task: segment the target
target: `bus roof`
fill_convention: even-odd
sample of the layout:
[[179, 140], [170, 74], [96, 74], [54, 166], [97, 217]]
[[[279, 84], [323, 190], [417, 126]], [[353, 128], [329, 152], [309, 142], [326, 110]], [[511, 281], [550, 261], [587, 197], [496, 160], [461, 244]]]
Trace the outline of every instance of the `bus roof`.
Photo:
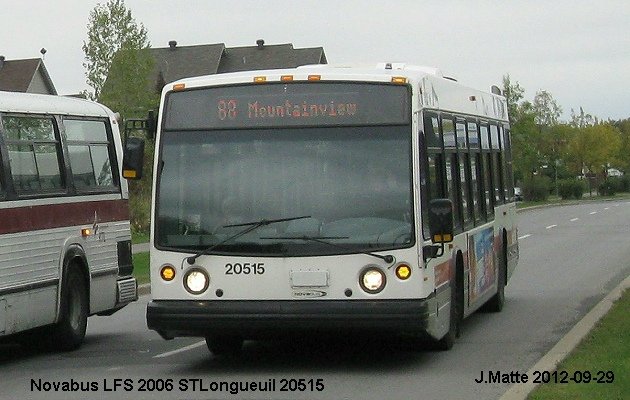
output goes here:
[[281, 81], [287, 77], [294, 82], [308, 82], [311, 76], [317, 76], [320, 82], [348, 81], [367, 82], [392, 82], [394, 78], [404, 78], [404, 82], [411, 84], [418, 101], [413, 102], [414, 109], [425, 108], [479, 116], [508, 121], [506, 99], [495, 92], [491, 93], [464, 86], [453, 78], [446, 76], [437, 68], [396, 63], [380, 63], [369, 65], [341, 65], [321, 64], [301, 66], [296, 68], [286, 69], [246, 71], [187, 78], [168, 84], [164, 87], [163, 94], [178, 88], [189, 88], [254, 83], [257, 78], [261, 78], [260, 82], [272, 83]]
[[0, 91], [0, 112], [13, 112], [22, 113], [45, 114], [71, 115], [82, 116], [113, 117], [114, 114], [106, 107], [98, 103], [82, 99], [62, 96], [12, 92]]

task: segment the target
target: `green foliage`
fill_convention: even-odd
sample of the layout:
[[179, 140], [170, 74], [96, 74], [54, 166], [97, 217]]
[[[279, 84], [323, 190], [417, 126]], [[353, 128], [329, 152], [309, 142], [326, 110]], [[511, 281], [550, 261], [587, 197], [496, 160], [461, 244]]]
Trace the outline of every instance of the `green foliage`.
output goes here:
[[86, 69], [87, 82], [94, 90], [91, 99], [99, 99], [106, 80], [115, 54], [122, 49], [141, 49], [150, 47], [147, 37], [147, 31], [142, 24], [138, 25], [125, 5], [124, 0], [110, 0], [104, 5], [99, 3], [90, 13], [88, 24], [88, 37], [87, 42], [84, 41], [82, 48], [85, 54], [85, 61], [83, 65]]
[[585, 184], [583, 181], [576, 179], [566, 179], [558, 181], [558, 191], [561, 198], [565, 200], [573, 198], [576, 199], [581, 199], [585, 190]]
[[612, 196], [620, 192], [626, 192], [630, 191], [630, 177], [626, 176], [620, 177], [608, 177], [598, 185], [598, 193], [603, 196]]
[[537, 92], [532, 106], [536, 119], [537, 125], [546, 127], [550, 127], [558, 124], [561, 113], [562, 115], [562, 110], [549, 92], [542, 90], [544, 91]]
[[[120, 114], [123, 119], [132, 118], [145, 118], [149, 109], [158, 110], [159, 96], [154, 89], [149, 86], [149, 76], [154, 68], [154, 61], [148, 50], [150, 44], [147, 37], [147, 31], [143, 25], [136, 22], [122, 0], [109, 0], [105, 5], [99, 4], [91, 11], [88, 22], [88, 39], [83, 44], [87, 82], [95, 90], [88, 97], [97, 100]], [[152, 180], [151, 171], [153, 151], [152, 146], [147, 142], [145, 149], [145, 161], [144, 176], [141, 181], [129, 181], [131, 224], [133, 232], [149, 233], [150, 217], [151, 185]]]
[[630, 173], [630, 118], [623, 120], [617, 121], [613, 123], [615, 127], [619, 130], [621, 144], [620, 142], [619, 151], [617, 157], [617, 168], [626, 173]]
[[523, 182], [522, 188], [523, 196], [525, 201], [546, 201], [549, 195], [552, 186], [551, 181], [548, 177], [540, 176], [534, 176], [527, 179]]
[[613, 196], [617, 193], [618, 189], [618, 185], [617, 184], [614, 180], [610, 179], [606, 179], [599, 184], [597, 190], [600, 196]]
[[131, 218], [131, 228], [134, 233], [139, 234], [148, 234], [150, 230], [150, 218], [152, 190], [152, 166], [154, 151], [154, 145], [151, 141], [146, 141], [145, 148], [145, 154], [143, 170], [143, 177], [141, 180], [128, 182], [130, 195], [129, 201]]
[[597, 173], [605, 171], [608, 165], [613, 165], [617, 162], [617, 158], [621, 144], [621, 136], [619, 130], [613, 126], [607, 123], [594, 125], [583, 128], [577, 129], [568, 144], [567, 162], [571, 165], [576, 174], [580, 173], [584, 170], [591, 173]]
[[111, 65], [107, 79], [99, 97], [99, 101], [120, 114], [123, 119], [130, 118], [145, 118], [149, 110], [157, 110], [159, 103], [159, 95], [149, 88], [149, 76], [154, 67], [155, 61], [146, 49], [124, 49], [117, 52]]

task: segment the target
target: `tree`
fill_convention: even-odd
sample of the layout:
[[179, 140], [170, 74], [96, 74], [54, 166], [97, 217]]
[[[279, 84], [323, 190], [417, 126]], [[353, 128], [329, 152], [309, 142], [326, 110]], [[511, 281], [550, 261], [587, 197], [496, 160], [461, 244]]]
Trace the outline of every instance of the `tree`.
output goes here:
[[626, 174], [630, 174], [630, 118], [613, 122], [612, 123], [620, 132], [620, 138], [621, 142], [618, 155], [616, 167]]
[[107, 78], [99, 96], [98, 101], [119, 113], [123, 119], [134, 117], [146, 117], [148, 110], [156, 110], [159, 103], [159, 94], [149, 84], [149, 75], [154, 68], [155, 61], [147, 49], [121, 49], [114, 56]]
[[549, 92], [542, 90], [544, 91], [537, 92], [533, 102], [533, 110], [536, 116], [536, 122], [541, 128], [546, 127], [550, 127], [558, 124], [562, 111], [561, 107], [558, 105]]
[[101, 92], [105, 84], [115, 54], [120, 50], [137, 50], [149, 48], [150, 44], [147, 38], [147, 31], [142, 24], [138, 25], [125, 5], [124, 0], [110, 0], [104, 5], [100, 3], [91, 11], [88, 22], [88, 37], [87, 42], [84, 41], [82, 48], [85, 54], [85, 61], [83, 65], [86, 69], [87, 84], [95, 91], [89, 95], [93, 99], [100, 99]]
[[597, 174], [604, 176], [609, 165], [617, 162], [618, 156], [622, 143], [620, 131], [613, 125], [606, 123], [588, 126], [577, 130], [575, 134], [570, 141], [568, 147], [568, 158], [573, 169], [578, 175], [584, 171], [592, 175]]
[[[136, 22], [122, 0], [109, 0], [105, 5], [99, 4], [91, 11], [88, 22], [88, 39], [83, 44], [87, 82], [95, 90], [87, 96], [104, 104], [113, 110], [120, 113], [123, 118], [136, 117], [146, 117], [148, 109], [157, 109], [159, 98], [154, 89], [149, 87], [148, 78], [155, 62], [149, 51], [150, 44], [147, 38], [147, 31], [143, 25]], [[145, 158], [146, 173], [142, 181], [133, 181], [129, 183], [131, 220], [132, 230], [148, 232], [151, 189], [151, 170], [150, 165], [153, 149], [152, 143], [147, 143]]]
[[598, 122], [597, 118], [595, 118], [590, 114], [586, 113], [581, 106], [579, 109], [579, 114], [576, 114], [572, 108], [571, 111], [571, 120], [570, 125], [576, 128], [584, 128], [588, 126], [597, 124]]
[[506, 99], [508, 110], [509, 119], [511, 124], [514, 124], [518, 117], [519, 111], [519, 103], [523, 98], [524, 94], [524, 90], [518, 82], [514, 83], [511, 82], [511, 79], [509, 74], [503, 76], [503, 92]]

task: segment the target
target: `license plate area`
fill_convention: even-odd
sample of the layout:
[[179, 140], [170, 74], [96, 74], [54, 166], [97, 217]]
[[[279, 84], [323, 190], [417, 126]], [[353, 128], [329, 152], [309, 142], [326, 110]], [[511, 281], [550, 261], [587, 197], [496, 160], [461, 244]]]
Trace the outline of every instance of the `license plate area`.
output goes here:
[[295, 271], [291, 271], [290, 276], [291, 285], [293, 288], [316, 287], [327, 287], [329, 283], [329, 275], [328, 271], [320, 270], [297, 270]]

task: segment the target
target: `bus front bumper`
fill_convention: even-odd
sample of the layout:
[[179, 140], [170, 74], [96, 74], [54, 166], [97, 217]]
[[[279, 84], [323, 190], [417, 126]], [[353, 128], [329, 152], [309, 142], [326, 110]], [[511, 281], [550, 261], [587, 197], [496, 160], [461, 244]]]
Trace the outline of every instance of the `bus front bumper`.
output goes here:
[[280, 334], [311, 333], [349, 331], [377, 331], [418, 333], [426, 331], [430, 308], [433, 298], [417, 300], [381, 300], [275, 301], [186, 301], [154, 300], [147, 305], [147, 322], [148, 328], [156, 331], [165, 339], [183, 336], [238, 335], [245, 338], [276, 336]]

